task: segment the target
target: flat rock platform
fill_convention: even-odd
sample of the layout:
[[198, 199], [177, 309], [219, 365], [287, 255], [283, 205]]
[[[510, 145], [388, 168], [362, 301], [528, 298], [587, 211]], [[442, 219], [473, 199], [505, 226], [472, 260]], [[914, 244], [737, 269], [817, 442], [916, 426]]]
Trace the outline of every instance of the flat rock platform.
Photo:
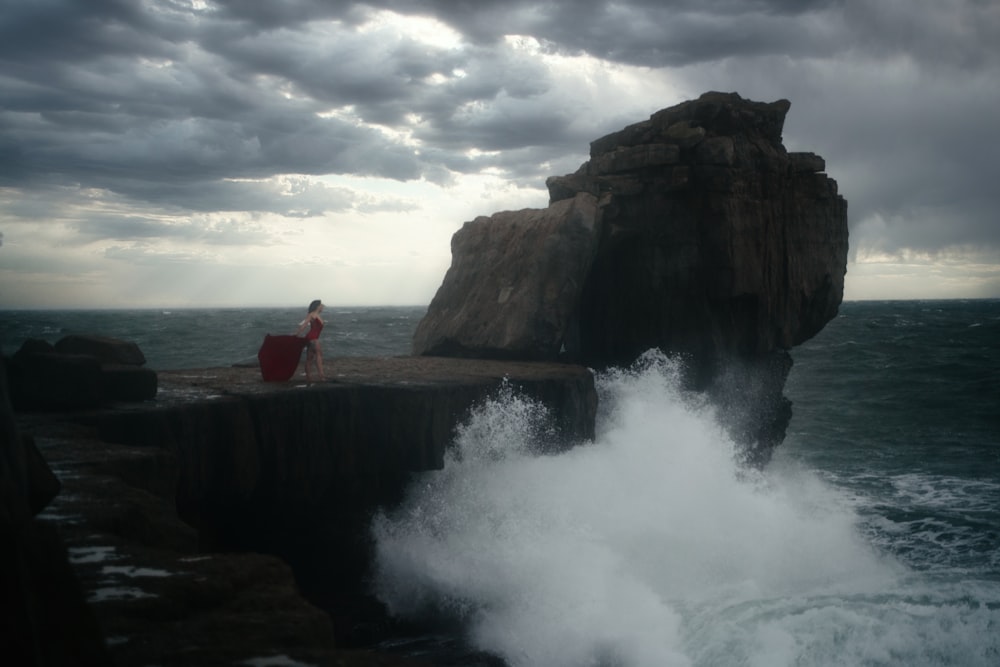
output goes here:
[[[15, 415], [20, 433], [32, 439], [58, 479], [62, 490], [39, 517], [56, 528], [67, 548], [71, 566], [103, 631], [111, 657], [117, 665], [313, 664], [318, 665], [403, 665], [428, 663], [376, 647], [399, 631], [364, 588], [370, 554], [366, 528], [373, 512], [398, 502], [413, 474], [440, 468], [456, 427], [476, 404], [506, 385], [546, 405], [569, 445], [592, 438], [597, 400], [591, 371], [583, 367], [548, 363], [489, 361], [429, 357], [327, 358], [324, 381], [264, 382], [255, 366], [160, 371], [156, 399], [76, 412], [28, 412]], [[490, 664], [490, 656], [472, 656], [453, 664]]]

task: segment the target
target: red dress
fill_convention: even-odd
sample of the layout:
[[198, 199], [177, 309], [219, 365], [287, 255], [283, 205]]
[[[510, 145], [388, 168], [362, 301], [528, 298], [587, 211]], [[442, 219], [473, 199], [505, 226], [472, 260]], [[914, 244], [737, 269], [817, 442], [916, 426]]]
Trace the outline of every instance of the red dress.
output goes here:
[[263, 379], [267, 381], [286, 381], [293, 376], [300, 362], [302, 350], [312, 341], [317, 340], [324, 326], [323, 322], [317, 318], [312, 318], [310, 322], [310, 328], [304, 337], [289, 335], [266, 335], [264, 342], [258, 352], [258, 358]]
[[258, 353], [258, 358], [262, 376], [265, 381], [286, 381], [293, 376], [300, 361], [302, 351], [307, 344], [307, 339], [292, 335], [265, 335], [265, 339]]
[[325, 324], [318, 318], [313, 318], [310, 323], [310, 328], [305, 337], [307, 340], [312, 341], [318, 339]]

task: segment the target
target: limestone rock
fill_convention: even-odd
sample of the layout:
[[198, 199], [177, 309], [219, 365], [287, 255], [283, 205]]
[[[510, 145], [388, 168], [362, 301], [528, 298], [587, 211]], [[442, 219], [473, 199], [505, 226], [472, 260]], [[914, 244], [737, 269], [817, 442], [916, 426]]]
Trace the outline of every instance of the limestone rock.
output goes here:
[[107, 337], [72, 335], [59, 340], [54, 346], [43, 340], [31, 339], [25, 341], [9, 362], [12, 402], [16, 410], [72, 410], [98, 407], [108, 401], [138, 402], [154, 398], [157, 391], [157, 376], [155, 371], [142, 367], [145, 362], [144, 356], [136, 343]]
[[[680, 153], [688, 178], [684, 187], [664, 186], [665, 179], [676, 179], [674, 166], [668, 175], [654, 169], [632, 176], [636, 183], [627, 193], [604, 175], [584, 177], [578, 185], [587, 192], [612, 192], [610, 201], [601, 210], [604, 233], [581, 302], [581, 344], [574, 356], [593, 364], [628, 363], [650, 346], [684, 354], [696, 359], [707, 376], [722, 359], [748, 359], [791, 348], [813, 336], [835, 315], [842, 298], [847, 249], [846, 201], [837, 194], [836, 183], [820, 172], [825, 163], [815, 154], [787, 154], [779, 139], [788, 101], [766, 104], [747, 101], [734, 94], [708, 93], [700, 98], [656, 113], [648, 120], [593, 142], [592, 155], [601, 156], [642, 140], [660, 140], [678, 135], [677, 126], [702, 129], [702, 141], [686, 139]], [[566, 194], [567, 186], [551, 191], [553, 200]]]
[[[790, 105], [785, 99], [768, 104], [745, 100], [736, 94], [707, 93], [700, 98], [655, 113], [651, 118], [591, 142], [591, 159], [574, 174], [549, 178], [550, 208], [506, 213], [468, 223], [453, 237], [453, 263], [414, 338], [415, 354], [554, 359], [563, 347], [571, 360], [600, 365], [629, 363], [651, 346], [688, 355], [710, 366], [723, 358], [749, 358], [791, 348], [816, 334], [835, 314], [842, 298], [847, 248], [846, 203], [825, 173], [823, 159], [811, 153], [787, 153], [780, 141], [783, 122]], [[568, 223], [567, 200], [577, 212], [585, 201], [586, 230]]]
[[26, 339], [18, 350], [11, 359], [15, 362], [23, 360], [33, 355], [42, 354], [55, 354], [56, 351], [53, 345], [41, 339]]
[[[453, 262], [427, 316], [420, 323], [414, 336], [414, 347], [418, 354], [523, 359], [555, 359], [575, 318], [581, 291], [591, 265], [599, 232], [597, 199], [590, 194], [580, 193], [542, 210], [533, 209], [498, 213], [489, 218], [482, 217], [466, 224], [452, 239]], [[646, 159], [634, 156], [621, 158], [623, 165]]]
[[29, 510], [33, 516], [38, 514], [48, 506], [61, 490], [61, 484], [38, 449], [34, 440], [30, 435], [22, 434], [21, 439], [25, 460], [25, 480]]
[[12, 360], [10, 368], [12, 402], [16, 410], [49, 409], [83, 409], [97, 407], [104, 402], [104, 393], [100, 362], [90, 355], [46, 353], [40, 354], [27, 354], [19, 352]]
[[795, 171], [812, 172], [821, 172], [825, 170], [825, 160], [821, 157], [813, 153], [806, 152], [788, 153], [791, 162], [791, 166]]
[[[627, 365], [651, 347], [687, 358], [690, 386], [709, 391], [722, 403], [723, 412], [738, 414], [736, 397], [744, 390], [764, 392], [750, 404], [767, 405], [768, 423], [760, 422], [759, 409], [748, 407], [732, 419], [737, 431], [757, 433], [747, 439], [773, 444], [783, 433], [790, 409], [780, 393], [790, 364], [786, 351], [816, 334], [835, 315], [842, 299], [848, 246], [847, 205], [826, 173], [823, 158], [811, 153], [788, 153], [780, 141], [788, 100], [765, 103], [746, 100], [734, 93], [710, 92], [591, 142], [590, 159], [573, 174], [548, 178], [550, 209], [518, 212], [520, 246], [510, 243], [509, 217], [481, 218], [474, 224], [475, 244], [468, 224], [453, 239], [453, 263], [414, 338], [414, 353], [422, 354], [539, 359], [562, 359], [594, 366]], [[559, 225], [538, 225], [585, 196], [597, 209], [586, 217], [593, 234], [575, 248], [556, 233]], [[539, 265], [567, 266], [565, 289], [546, 291], [547, 299], [518, 299], [516, 309], [495, 306], [515, 275], [518, 294], [542, 293]], [[723, 388], [723, 378], [743, 378], [744, 385]]]
[[156, 395], [158, 386], [158, 375], [150, 369], [126, 365], [106, 364], [101, 366], [103, 392], [108, 400], [134, 402], [154, 399]]
[[88, 355], [96, 358], [103, 364], [142, 366], [146, 361], [144, 355], [136, 343], [103, 336], [89, 335], [70, 335], [59, 340], [54, 346], [56, 353]]
[[59, 485], [29, 437], [21, 437], [10, 405], [4, 360], [0, 358], [0, 620], [0, 643], [3, 647], [4, 665], [105, 665], [110, 663], [98, 622], [84, 600], [79, 584], [70, 567], [65, 546], [51, 526], [38, 521], [34, 516], [51, 498]]
[[[249, 560], [178, 558], [188, 550], [224, 552], [245, 551], [278, 556], [289, 565], [304, 596], [333, 615], [337, 642], [371, 644], [384, 625], [384, 611], [367, 598], [372, 513], [399, 502], [415, 472], [441, 469], [457, 428], [473, 408], [507, 386], [547, 407], [564, 442], [545, 441], [554, 449], [593, 439], [597, 397], [592, 374], [584, 367], [554, 364], [424, 357], [328, 358], [328, 383], [265, 383], [256, 368], [224, 368], [162, 372], [163, 395], [144, 405], [113, 405], [90, 411], [20, 415], [20, 421], [40, 438], [59, 432], [58, 442], [46, 451], [60, 451], [67, 491], [56, 511], [85, 517], [71, 526], [81, 540], [118, 544], [123, 558], [130, 552], [137, 566], [160, 568], [176, 574], [144, 585], [158, 597], [96, 605], [109, 634], [135, 638], [110, 648], [123, 664], [160, 664], [151, 655], [169, 664], [236, 664], [236, 651], [245, 660], [255, 656], [246, 649], [283, 636], [282, 651], [307, 664], [396, 664], [386, 662], [306, 658], [320, 624], [298, 620], [289, 576], [258, 557]], [[106, 586], [107, 575], [98, 567], [80, 576], [85, 587]], [[205, 658], [173, 659], [175, 650], [195, 650]], [[266, 618], [271, 629], [253, 627]], [[241, 632], [253, 632], [253, 641], [240, 636]], [[201, 632], [209, 622], [213, 632]]]
[[[306, 600], [290, 566], [274, 556], [257, 553], [200, 552], [197, 533], [178, 519], [176, 510], [177, 462], [173, 451], [144, 442], [139, 446], [114, 445], [94, 438], [93, 430], [65, 421], [80, 415], [73, 412], [57, 415], [21, 416], [20, 421], [41, 443], [66, 480], [66, 492], [54, 501], [45, 523], [55, 527], [70, 553], [72, 572], [82, 608], [93, 614], [109, 640], [106, 652], [97, 659], [69, 651], [72, 639], [89, 629], [85, 623], [66, 617], [61, 627], [44, 629], [40, 648], [54, 657], [48, 661], [23, 659], [17, 645], [6, 640], [7, 625], [0, 623], [5, 665], [182, 665], [189, 667], [250, 664], [376, 666], [428, 664], [370, 651], [347, 650], [339, 638], [351, 634], [366, 617], [337, 618]], [[68, 597], [73, 589], [61, 580], [44, 580], [44, 609], [50, 613], [57, 595]], [[303, 540], [314, 554], [315, 540]], [[322, 558], [325, 567], [332, 568], [330, 559]], [[8, 598], [0, 596], [0, 612]]]

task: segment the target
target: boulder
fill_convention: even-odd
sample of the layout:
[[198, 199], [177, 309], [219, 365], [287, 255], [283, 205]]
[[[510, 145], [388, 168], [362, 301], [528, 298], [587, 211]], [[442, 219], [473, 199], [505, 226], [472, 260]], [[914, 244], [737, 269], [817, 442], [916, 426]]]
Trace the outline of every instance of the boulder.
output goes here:
[[71, 335], [59, 340], [54, 346], [43, 340], [33, 339], [26, 340], [8, 363], [10, 379], [11, 400], [16, 410], [74, 410], [98, 407], [108, 401], [138, 402], [155, 398], [157, 390], [157, 376], [155, 371], [142, 367], [145, 362], [144, 355], [135, 343], [102, 336]]
[[[590, 159], [572, 174], [549, 178], [550, 208], [478, 219], [454, 235], [452, 264], [414, 339], [414, 354], [565, 360], [597, 367], [629, 364], [648, 349], [657, 348], [686, 359], [689, 386], [711, 393], [749, 447], [766, 451], [783, 436], [790, 409], [781, 392], [791, 362], [786, 351], [816, 334], [836, 313], [842, 299], [848, 246], [847, 204], [824, 170], [824, 159], [812, 153], [788, 153], [780, 141], [788, 100], [764, 103], [745, 100], [737, 94], [711, 92], [591, 142]], [[566, 202], [588, 202], [586, 230], [576, 245], [566, 242], [560, 224], [538, 224], [566, 214]], [[561, 289], [546, 289], [539, 266], [573, 267], [562, 274]], [[502, 298], [543, 293], [545, 298], [516, 300], [516, 307], [503, 307]], [[510, 243], [514, 216], [522, 244]]]
[[12, 359], [15, 363], [22, 362], [34, 355], [43, 354], [55, 354], [56, 351], [53, 345], [44, 340], [38, 339], [26, 339], [18, 350], [13, 356]]
[[[262, 382], [257, 368], [223, 368], [161, 372], [162, 397], [140, 406], [113, 405], [90, 411], [24, 417], [37, 428], [84, 434], [79, 445], [59, 444], [64, 455], [81, 462], [76, 468], [61, 460], [72, 510], [88, 517], [82, 535], [113, 532], [115, 536], [146, 547], [181, 547], [180, 521], [195, 529], [198, 549], [217, 552], [247, 551], [277, 555], [291, 566], [303, 594], [335, 616], [338, 641], [369, 643], [384, 621], [380, 606], [368, 599], [371, 556], [370, 526], [373, 513], [399, 503], [417, 472], [442, 469], [457, 428], [475, 407], [510, 389], [546, 407], [557, 435], [546, 437], [544, 452], [556, 452], [593, 438], [598, 396], [590, 370], [571, 365], [425, 357], [334, 358], [328, 367], [332, 380], [307, 384]], [[184, 646], [174, 628], [147, 628], [148, 633]], [[178, 591], [161, 590], [165, 598], [178, 594], [183, 616], [188, 614], [188, 584]], [[277, 629], [292, 623], [279, 607], [270, 611]], [[210, 580], [221, 586], [233, 579], [212, 571]], [[233, 661], [199, 662], [193, 659], [170, 664], [237, 664]], [[194, 601], [190, 607], [196, 627], [203, 613]], [[131, 634], [109, 623], [110, 635]], [[224, 642], [239, 636], [235, 629], [219, 639]], [[105, 479], [105, 475], [123, 481], [131, 490]], [[342, 664], [331, 660], [315, 660], [306, 664]], [[230, 606], [228, 599], [219, 599], [221, 613]], [[191, 642], [208, 642], [212, 638], [195, 635]], [[159, 503], [141, 488], [168, 502]]]
[[55, 345], [55, 351], [61, 354], [73, 354], [88, 355], [96, 358], [103, 364], [110, 364], [136, 366], [143, 366], [146, 360], [142, 352], [136, 343], [103, 336], [89, 335], [69, 335], [59, 340]]

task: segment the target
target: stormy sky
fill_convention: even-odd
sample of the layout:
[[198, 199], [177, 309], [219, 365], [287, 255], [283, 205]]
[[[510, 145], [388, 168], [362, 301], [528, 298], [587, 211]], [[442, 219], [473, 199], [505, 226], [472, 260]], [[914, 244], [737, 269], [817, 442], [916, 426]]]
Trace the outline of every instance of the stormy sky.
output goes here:
[[848, 201], [852, 243], [845, 298], [1000, 297], [1000, 188], [995, 179], [1000, 157], [1000, 4], [992, 0], [651, 0], [524, 2], [516, 0], [375, 0], [364, 3], [306, 0], [0, 0], [0, 308], [297, 305], [319, 297], [331, 304], [427, 304], [450, 263], [449, 237], [467, 220], [502, 210], [546, 206], [545, 177], [572, 172], [586, 159], [590, 141], [706, 91], [719, 89], [759, 101], [791, 100], [783, 137], [787, 149], [819, 153]]

